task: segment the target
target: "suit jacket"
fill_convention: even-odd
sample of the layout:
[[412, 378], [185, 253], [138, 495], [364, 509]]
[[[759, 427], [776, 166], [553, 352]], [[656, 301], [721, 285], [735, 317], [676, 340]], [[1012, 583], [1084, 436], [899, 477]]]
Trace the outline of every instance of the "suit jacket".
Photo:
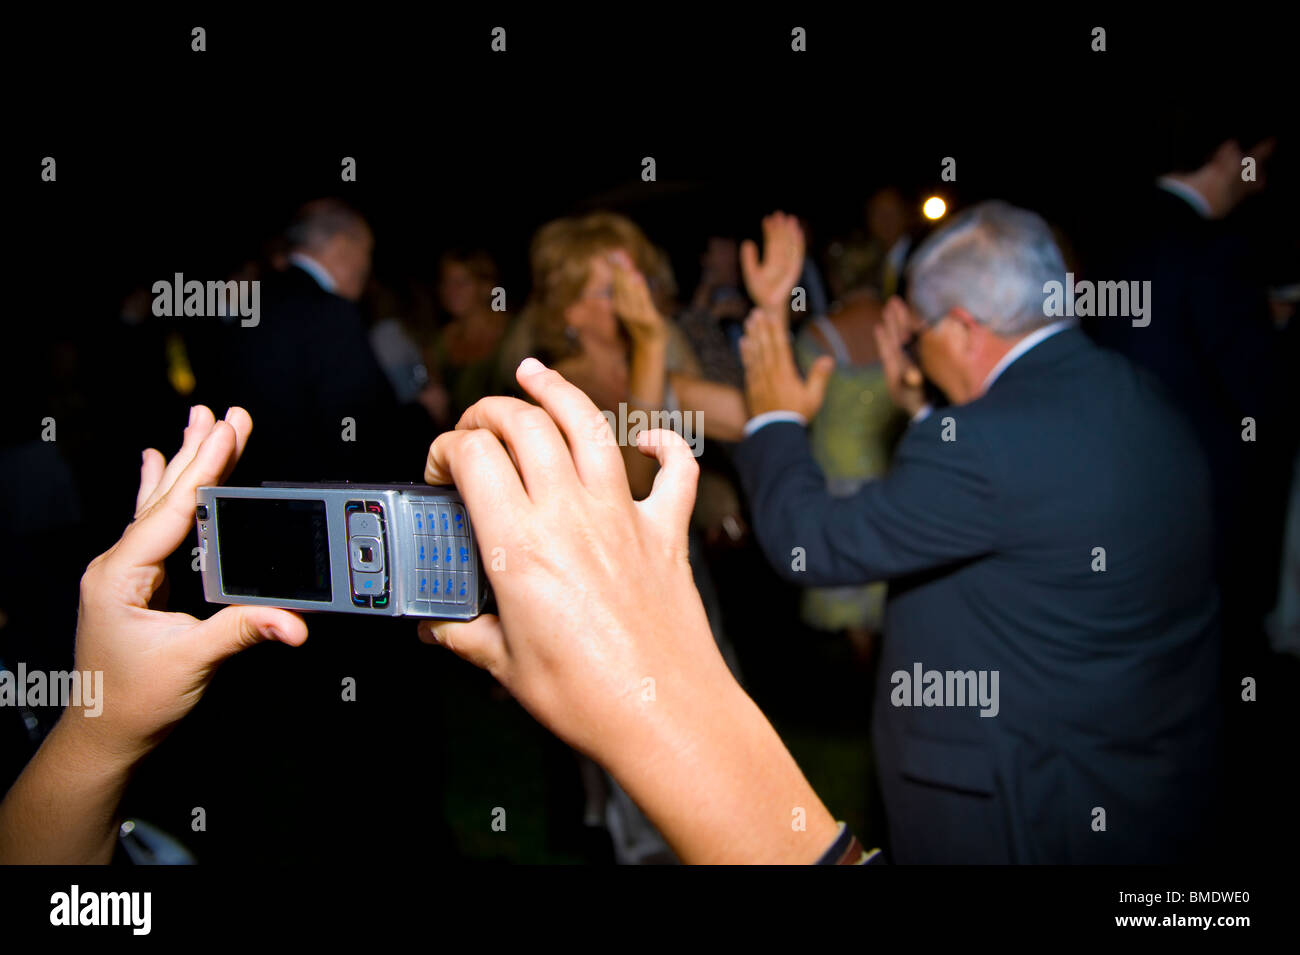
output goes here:
[[[1127, 361], [1092, 344], [1078, 328], [1068, 328], [1035, 345], [1007, 367], [985, 395], [965, 405], [938, 410], [908, 428], [889, 473], [847, 498], [830, 497], [801, 426], [787, 422], [763, 426], [738, 446], [737, 462], [760, 543], [774, 567], [793, 583], [817, 586], [891, 580], [873, 717], [873, 737], [895, 859], [901, 862], [1123, 862], [1176, 860], [1197, 842], [1211, 805], [1217, 744], [1217, 600], [1211, 575], [1208, 478], [1202, 456], [1189, 430], [1151, 381]], [[923, 671], [972, 671], [998, 674], [996, 715], [981, 716], [979, 706], [903, 706], [900, 672], [912, 676], [918, 663]], [[908, 686], [907, 702], [925, 701]]]
[[373, 353], [359, 309], [351, 302], [324, 290], [307, 272], [293, 266], [263, 282], [261, 317], [256, 327], [241, 327], [236, 321], [220, 331], [210, 366], [197, 377], [219, 394], [218, 411], [231, 403], [245, 407], [253, 417], [254, 432], [231, 483], [257, 483], [264, 480], [419, 481], [432, 430], [431, 422], [407, 427], [389, 383]]
[[[1273, 329], [1268, 318], [1261, 256], [1230, 223], [1203, 219], [1185, 200], [1160, 188], [1133, 206], [1135, 215], [1113, 242], [1109, 260], [1100, 263], [1097, 278], [1111, 280], [1141, 279], [1151, 281], [1150, 325], [1135, 327], [1126, 319], [1098, 318], [1084, 324], [1096, 340], [1152, 371], [1190, 421], [1208, 454], [1214, 491], [1221, 587], [1231, 614], [1227, 639], [1235, 651], [1239, 641], [1258, 639], [1259, 618], [1274, 602], [1291, 465], [1296, 444], [1296, 322], [1286, 334]], [[1256, 421], [1256, 441], [1243, 441], [1243, 418]]]

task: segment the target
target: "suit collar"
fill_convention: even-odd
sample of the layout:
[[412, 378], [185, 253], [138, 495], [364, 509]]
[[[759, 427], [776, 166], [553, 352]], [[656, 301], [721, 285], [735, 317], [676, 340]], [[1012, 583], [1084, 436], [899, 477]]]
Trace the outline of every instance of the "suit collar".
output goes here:
[[290, 263], [300, 269], [315, 280], [318, 285], [326, 292], [336, 293], [337, 284], [326, 268], [313, 258], [301, 252], [294, 252], [289, 255]]
[[994, 367], [984, 381], [982, 393], [987, 393], [1005, 372], [1010, 367], [1023, 359], [1025, 355], [1038, 348], [1045, 342], [1072, 328], [1077, 327], [1078, 323], [1076, 319], [1062, 319], [1039, 328], [1019, 340]]
[[1170, 176], [1162, 176], [1157, 179], [1157, 187], [1169, 194], [1176, 196], [1182, 200], [1203, 219], [1211, 219], [1211, 213], [1210, 204], [1200, 193], [1190, 186]]

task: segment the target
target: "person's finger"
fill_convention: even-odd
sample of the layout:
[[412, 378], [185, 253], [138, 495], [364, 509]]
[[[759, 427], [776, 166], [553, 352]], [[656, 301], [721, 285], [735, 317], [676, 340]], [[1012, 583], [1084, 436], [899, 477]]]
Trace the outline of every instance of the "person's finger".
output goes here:
[[906, 305], [900, 297], [894, 296], [886, 306], [884, 313], [884, 319], [895, 342], [897, 358], [898, 380], [908, 387], [919, 388], [923, 385], [924, 377], [920, 369], [903, 348], [903, 343], [915, 335], [913, 318]]
[[197, 487], [216, 484], [234, 456], [237, 443], [236, 431], [229, 422], [221, 421], [216, 423], [193, 454], [190, 463], [177, 477], [165, 495], [148, 508], [145, 514], [129, 527], [114, 551], [135, 566], [144, 566], [158, 563], [172, 553], [188, 535], [193, 526]]
[[630, 496], [626, 466], [614, 440], [608, 420], [583, 391], [567, 381], [562, 375], [533, 358], [527, 358], [517, 367], [516, 378], [521, 387], [549, 414], [565, 435], [579, 479], [590, 490], [604, 489], [620, 496]]
[[438, 436], [431, 445], [427, 456], [424, 479], [430, 485], [454, 484], [468, 508], [471, 522], [480, 541], [499, 539], [517, 524], [530, 520], [531, 506], [520, 477], [498, 437], [488, 430], [450, 430]]
[[685, 554], [687, 530], [696, 495], [699, 473], [698, 463], [684, 437], [669, 429], [654, 429], [637, 434], [637, 448], [642, 453], [657, 459], [659, 468], [654, 478], [651, 493], [643, 500], [634, 504], [638, 509], [652, 518], [651, 525], [668, 532], [669, 538], [680, 544]]
[[906, 359], [902, 348], [907, 340], [909, 333], [906, 327], [906, 318], [902, 310], [892, 303], [885, 308], [883, 315], [883, 323], [893, 347], [898, 353], [901, 359]]
[[805, 384], [805, 390], [809, 397], [812, 407], [819, 409], [823, 403], [830, 379], [835, 369], [835, 360], [830, 356], [822, 355], [811, 365]]
[[882, 314], [882, 319], [874, 328], [877, 338], [878, 347], [883, 342], [886, 351], [888, 351], [896, 366], [900, 366], [905, 358], [902, 348], [903, 343], [898, 334], [896, 313], [887, 305]]
[[166, 466], [165, 457], [156, 449], [151, 448], [145, 450], [142, 455], [141, 475], [135, 511], [136, 517], [141, 514], [160, 482]]
[[215, 664], [257, 643], [272, 640], [298, 647], [307, 640], [308, 627], [301, 617], [287, 610], [261, 606], [232, 606], [223, 609], [194, 628], [191, 637], [198, 645], [197, 650], [208, 664]]
[[880, 351], [880, 364], [885, 374], [885, 381], [906, 387], [919, 387], [922, 382], [920, 371], [901, 346], [906, 340], [907, 331], [904, 329], [905, 313], [896, 308], [890, 310], [887, 306], [883, 323], [876, 330], [876, 346]]
[[900, 318], [899, 311], [893, 299], [886, 305], [882, 313], [882, 322], [892, 341], [901, 346], [900, 329]]
[[746, 238], [740, 245], [740, 259], [742, 270], [747, 286], [756, 277], [759, 270], [758, 250], [755, 241]]
[[228, 407], [224, 420], [234, 429], [236, 438], [235, 452], [228, 463], [217, 483], [224, 484], [243, 454], [254, 424], [247, 410], [237, 406]]
[[805, 257], [805, 239], [802, 227], [797, 218], [792, 216], [789, 221], [787, 233], [787, 254], [788, 258], [786, 274], [786, 284], [792, 286], [798, 279], [802, 271]]
[[211, 431], [216, 420], [210, 409], [203, 405], [191, 406], [188, 423], [183, 433], [182, 446], [167, 464], [162, 475], [153, 492], [146, 500], [141, 511], [146, 510], [154, 506], [163, 498], [179, 476], [193, 459], [199, 447]]
[[470, 621], [422, 621], [417, 628], [419, 638], [425, 643], [435, 643], [450, 650], [458, 656], [480, 668], [488, 671], [500, 679], [504, 672], [508, 656], [504, 632], [496, 615], [483, 614]]
[[904, 343], [912, 336], [911, 317], [907, 307], [897, 295], [890, 299], [884, 310], [884, 320], [888, 326], [900, 349]]
[[895, 338], [886, 323], [882, 322], [873, 327], [873, 334], [875, 338], [884, 376], [887, 382], [892, 382], [900, 379], [901, 369], [901, 353]]
[[806, 251], [806, 235], [802, 224], [797, 217], [791, 217], [791, 238], [795, 255], [802, 261]]
[[551, 491], [570, 493], [577, 476], [569, 450], [554, 421], [546, 410], [513, 397], [494, 396], [481, 399], [467, 409], [457, 424], [457, 430], [486, 429], [499, 437], [509, 451], [530, 498], [536, 499]]
[[748, 332], [739, 339], [739, 347], [742, 364], [746, 371], [757, 370], [757, 358], [756, 347]]
[[763, 313], [758, 309], [754, 309], [744, 323], [744, 337], [749, 340], [752, 354], [756, 362], [761, 364], [765, 358], [764, 347], [766, 343], [766, 338], [762, 323]]

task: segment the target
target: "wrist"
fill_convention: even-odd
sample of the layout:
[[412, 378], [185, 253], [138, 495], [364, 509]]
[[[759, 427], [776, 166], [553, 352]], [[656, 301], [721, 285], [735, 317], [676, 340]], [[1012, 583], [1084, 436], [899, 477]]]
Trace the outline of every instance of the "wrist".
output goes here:
[[656, 826], [685, 863], [812, 863], [821, 858], [838, 833], [837, 823], [813, 791], [770, 723], [719, 660], [720, 675], [695, 680], [668, 695], [661, 687], [654, 712], [633, 732], [619, 737], [617, 747], [600, 760]]
[[657, 319], [653, 324], [639, 324], [629, 326], [629, 333], [635, 345], [639, 347], [661, 347], [666, 345], [667, 334], [666, 329], [661, 319]]
[[119, 779], [124, 782], [149, 749], [148, 745], [132, 746], [117, 739], [113, 734], [97, 724], [99, 717], [86, 717], [78, 710], [66, 710], [47, 736], [46, 744], [71, 766], [88, 775], [107, 780]]

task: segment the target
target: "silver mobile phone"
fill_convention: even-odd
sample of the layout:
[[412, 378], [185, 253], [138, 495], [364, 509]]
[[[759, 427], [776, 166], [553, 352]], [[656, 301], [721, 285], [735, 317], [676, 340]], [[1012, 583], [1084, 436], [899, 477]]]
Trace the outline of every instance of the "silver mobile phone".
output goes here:
[[454, 488], [410, 484], [356, 485], [346, 483], [268, 484], [258, 487], [199, 487], [195, 510], [200, 562], [205, 598], [212, 603], [269, 605], [288, 609], [469, 620], [480, 613], [491, 597], [465, 506]]

